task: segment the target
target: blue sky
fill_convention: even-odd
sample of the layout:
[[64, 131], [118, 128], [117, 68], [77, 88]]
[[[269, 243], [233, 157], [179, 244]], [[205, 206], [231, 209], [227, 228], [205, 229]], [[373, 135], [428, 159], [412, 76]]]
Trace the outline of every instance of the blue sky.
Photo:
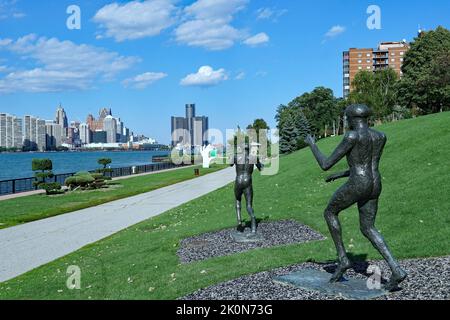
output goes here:
[[[18, 115], [31, 114], [52, 120], [57, 105], [61, 102], [71, 120], [84, 121], [88, 112], [96, 115], [100, 107], [111, 107], [114, 114], [120, 116], [131, 129], [155, 138], [164, 143], [170, 141], [170, 115], [183, 115], [185, 103], [196, 103], [198, 114], [210, 116], [210, 126], [221, 130], [249, 124], [256, 118], [265, 118], [273, 128], [276, 107], [302, 93], [321, 85], [332, 88], [337, 96], [342, 96], [342, 76], [341, 67], [342, 51], [352, 47], [374, 47], [381, 41], [413, 40], [420, 24], [426, 31], [441, 25], [449, 28], [450, 4], [449, 0], [410, 1], [317, 0], [313, 1], [227, 0], [174, 1], [168, 0], [127, 1], [0, 0], [0, 111]], [[66, 8], [71, 5], [78, 5], [81, 10], [81, 30], [68, 30]], [[369, 15], [365, 12], [370, 4], [381, 8], [381, 30], [368, 30], [366, 23]]]

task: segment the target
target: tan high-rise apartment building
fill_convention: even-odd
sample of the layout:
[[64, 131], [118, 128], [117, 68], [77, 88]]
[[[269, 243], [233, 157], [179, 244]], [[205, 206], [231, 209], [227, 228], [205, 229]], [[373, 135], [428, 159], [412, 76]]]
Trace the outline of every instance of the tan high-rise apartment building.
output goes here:
[[400, 42], [381, 42], [377, 49], [369, 48], [360, 49], [356, 48], [351, 48], [343, 53], [343, 95], [346, 99], [352, 90], [352, 83], [357, 73], [361, 71], [370, 71], [374, 72], [382, 69], [391, 68], [395, 70], [400, 77], [402, 76], [401, 68], [403, 64], [404, 56], [409, 49], [409, 44], [405, 41]]

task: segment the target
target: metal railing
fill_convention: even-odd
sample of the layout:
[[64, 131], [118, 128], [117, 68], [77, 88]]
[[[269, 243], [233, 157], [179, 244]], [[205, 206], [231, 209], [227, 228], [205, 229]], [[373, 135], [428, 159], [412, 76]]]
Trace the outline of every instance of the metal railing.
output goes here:
[[[162, 163], [143, 165], [130, 167], [112, 168], [111, 167], [110, 172], [106, 172], [105, 175], [112, 178], [127, 176], [138, 174], [153, 172], [181, 167], [184, 165], [177, 165], [170, 163]], [[22, 178], [0, 181], [0, 196], [37, 190], [38, 188], [32, 184], [35, 180], [34, 176], [29, 178]], [[67, 178], [75, 175], [77, 173], [67, 173], [63, 174], [56, 174], [51, 178], [46, 179], [46, 183], [57, 182], [63, 185]], [[88, 172], [94, 173], [97, 170], [93, 170]]]

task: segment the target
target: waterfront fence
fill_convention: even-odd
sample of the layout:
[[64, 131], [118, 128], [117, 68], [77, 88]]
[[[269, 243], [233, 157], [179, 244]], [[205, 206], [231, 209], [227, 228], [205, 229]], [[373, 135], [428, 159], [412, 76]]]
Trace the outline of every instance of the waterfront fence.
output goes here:
[[[111, 168], [111, 172], [106, 172], [105, 176], [113, 178], [125, 176], [131, 176], [137, 174], [148, 173], [181, 167], [184, 165], [176, 165], [172, 163], [155, 163], [157, 164], [152, 164], [129, 167]], [[35, 180], [34, 176], [29, 178], [22, 178], [0, 181], [0, 196], [37, 190], [37, 187], [32, 184]], [[63, 174], [56, 174], [51, 178], [46, 179], [46, 183], [59, 182], [62, 186], [67, 178], [75, 175], [77, 173], [67, 173]], [[95, 173], [97, 171], [92, 169], [91, 173]]]

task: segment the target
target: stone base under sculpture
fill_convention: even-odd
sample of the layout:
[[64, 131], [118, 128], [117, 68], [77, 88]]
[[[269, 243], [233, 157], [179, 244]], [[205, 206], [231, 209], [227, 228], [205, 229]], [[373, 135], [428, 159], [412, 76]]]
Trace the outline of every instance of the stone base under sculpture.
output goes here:
[[331, 275], [329, 273], [312, 269], [306, 269], [293, 273], [287, 275], [274, 278], [274, 282], [292, 286], [311, 291], [316, 291], [327, 294], [334, 295], [345, 299], [358, 300], [367, 300], [387, 295], [390, 293], [381, 289], [368, 289], [366, 280], [349, 278], [337, 283], [330, 283]]
[[231, 237], [235, 242], [240, 243], [252, 243], [264, 241], [266, 239], [260, 234], [262, 233], [253, 233], [252, 234], [251, 229], [247, 228], [243, 231], [241, 231], [235, 230], [231, 232]]

